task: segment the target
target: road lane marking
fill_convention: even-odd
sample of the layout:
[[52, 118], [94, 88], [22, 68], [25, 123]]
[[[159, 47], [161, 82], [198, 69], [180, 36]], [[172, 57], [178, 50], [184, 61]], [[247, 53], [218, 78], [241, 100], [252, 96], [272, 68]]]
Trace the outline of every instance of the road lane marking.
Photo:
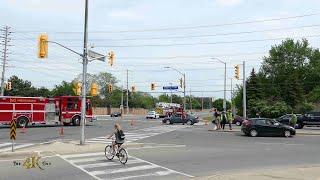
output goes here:
[[[111, 166], [119, 165], [121, 164], [115, 164], [115, 163], [111, 161], [112, 162], [97, 163], [93, 164], [79, 165], [78, 166], [82, 168], [88, 168], [86, 169], [90, 168], [101, 167]], [[141, 163], [141, 161], [137, 160], [131, 160], [126, 163], [127, 164], [132, 164]]]
[[109, 170], [97, 171], [93, 171], [89, 173], [91, 173], [96, 176], [96, 175], [111, 174], [127, 172], [135, 171], [139, 171], [151, 169], [157, 168], [160, 166], [154, 165], [140, 165], [142, 166], [128, 167], [124, 167], [121, 169], [113, 170], [107, 169]]

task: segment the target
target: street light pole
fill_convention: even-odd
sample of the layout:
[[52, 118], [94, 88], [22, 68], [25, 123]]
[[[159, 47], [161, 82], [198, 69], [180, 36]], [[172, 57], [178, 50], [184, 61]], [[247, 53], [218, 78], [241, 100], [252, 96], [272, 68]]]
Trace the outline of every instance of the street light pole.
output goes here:
[[224, 64], [225, 68], [224, 77], [224, 93], [223, 108], [226, 113], [226, 78], [227, 80], [226, 73], [226, 65], [227, 63], [220, 60], [221, 59], [215, 58], [211, 58], [214, 59], [221, 61], [220, 62]]
[[83, 56], [83, 63], [82, 82], [82, 90], [81, 109], [81, 130], [80, 135], [81, 133], [80, 145], [84, 145], [85, 143], [85, 130], [84, 126], [86, 118], [86, 86], [87, 68], [88, 61], [87, 56], [87, 49], [88, 31], [87, 33], [88, 25], [88, 0], [86, 0], [85, 3], [85, 16], [84, 33], [84, 37]]
[[183, 84], [184, 88], [184, 103], [183, 101], [184, 105], [184, 111], [186, 111], [186, 83], [185, 79], [186, 81], [185, 74], [186, 73], [183, 73], [176, 69], [172, 67], [163, 67], [166, 68], [172, 68], [173, 69], [182, 75], [184, 79], [184, 86]]

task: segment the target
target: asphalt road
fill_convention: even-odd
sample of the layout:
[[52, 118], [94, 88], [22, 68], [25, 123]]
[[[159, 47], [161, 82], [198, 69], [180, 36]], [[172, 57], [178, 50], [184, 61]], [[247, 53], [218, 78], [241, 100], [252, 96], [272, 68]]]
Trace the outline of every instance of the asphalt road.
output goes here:
[[[161, 125], [160, 120], [153, 120], [137, 119], [134, 126], [130, 126], [130, 118], [121, 120], [117, 119], [122, 125], [130, 140], [145, 144], [145, 147], [128, 149], [130, 158], [126, 165], [121, 165], [117, 158], [112, 161], [108, 161], [104, 156], [103, 152], [50, 157], [40, 159], [52, 164], [45, 166], [45, 170], [41, 170], [37, 168], [30, 169], [26, 169], [22, 166], [13, 166], [14, 159], [7, 161], [0, 161], [0, 175], [6, 174], [3, 179], [67, 179], [71, 180], [76, 179], [126, 179], [186, 179], [190, 177], [195, 177], [245, 170], [249, 171], [258, 168], [286, 168], [290, 166], [319, 164], [320, 160], [318, 153], [320, 145], [318, 136], [307, 136], [297, 135], [291, 138], [277, 137], [250, 137], [244, 136], [239, 132], [228, 132], [208, 131], [209, 126], [199, 125], [192, 126], [172, 125]], [[90, 126], [86, 126], [89, 139], [102, 136], [111, 131], [115, 122], [114, 120], [101, 120]], [[57, 136], [61, 139], [57, 132], [45, 134], [46, 130], [54, 129], [59, 130], [59, 127], [48, 127], [44, 128], [29, 128], [34, 130], [22, 135], [32, 134], [24, 140], [32, 139], [35, 143], [41, 140], [36, 140], [37, 134], [43, 136], [38, 138], [45, 140], [50, 139], [51, 136]], [[78, 138], [79, 132], [75, 127], [67, 127], [65, 137], [70, 138], [74, 137]], [[0, 129], [1, 133], [5, 129]], [[135, 138], [138, 136], [143, 138]]]

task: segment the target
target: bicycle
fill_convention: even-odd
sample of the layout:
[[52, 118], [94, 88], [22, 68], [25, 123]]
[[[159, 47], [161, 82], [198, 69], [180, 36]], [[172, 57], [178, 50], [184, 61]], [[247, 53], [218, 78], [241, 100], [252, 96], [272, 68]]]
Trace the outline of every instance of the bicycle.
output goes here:
[[[128, 159], [128, 153], [126, 149], [120, 146], [123, 144], [116, 144], [115, 146], [115, 150], [116, 154], [113, 154], [112, 143], [111, 145], [107, 145], [105, 148], [105, 155], [108, 160], [112, 160], [116, 155], [119, 159], [119, 160], [122, 164], [126, 164], [126, 163]], [[112, 142], [115, 141], [115, 138], [112, 138]]]

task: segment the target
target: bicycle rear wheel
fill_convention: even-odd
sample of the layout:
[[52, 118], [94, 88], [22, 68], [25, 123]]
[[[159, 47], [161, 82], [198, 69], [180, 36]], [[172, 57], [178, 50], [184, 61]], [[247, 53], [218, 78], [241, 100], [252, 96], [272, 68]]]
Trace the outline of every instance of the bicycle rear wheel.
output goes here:
[[122, 164], [126, 164], [126, 163], [128, 159], [128, 154], [126, 150], [122, 148], [119, 150], [119, 154], [118, 158], [119, 156], [119, 160]]
[[105, 147], [105, 156], [106, 156], [108, 160], [112, 160], [114, 157], [115, 156], [111, 153], [113, 152], [112, 147], [113, 146], [109, 145]]

